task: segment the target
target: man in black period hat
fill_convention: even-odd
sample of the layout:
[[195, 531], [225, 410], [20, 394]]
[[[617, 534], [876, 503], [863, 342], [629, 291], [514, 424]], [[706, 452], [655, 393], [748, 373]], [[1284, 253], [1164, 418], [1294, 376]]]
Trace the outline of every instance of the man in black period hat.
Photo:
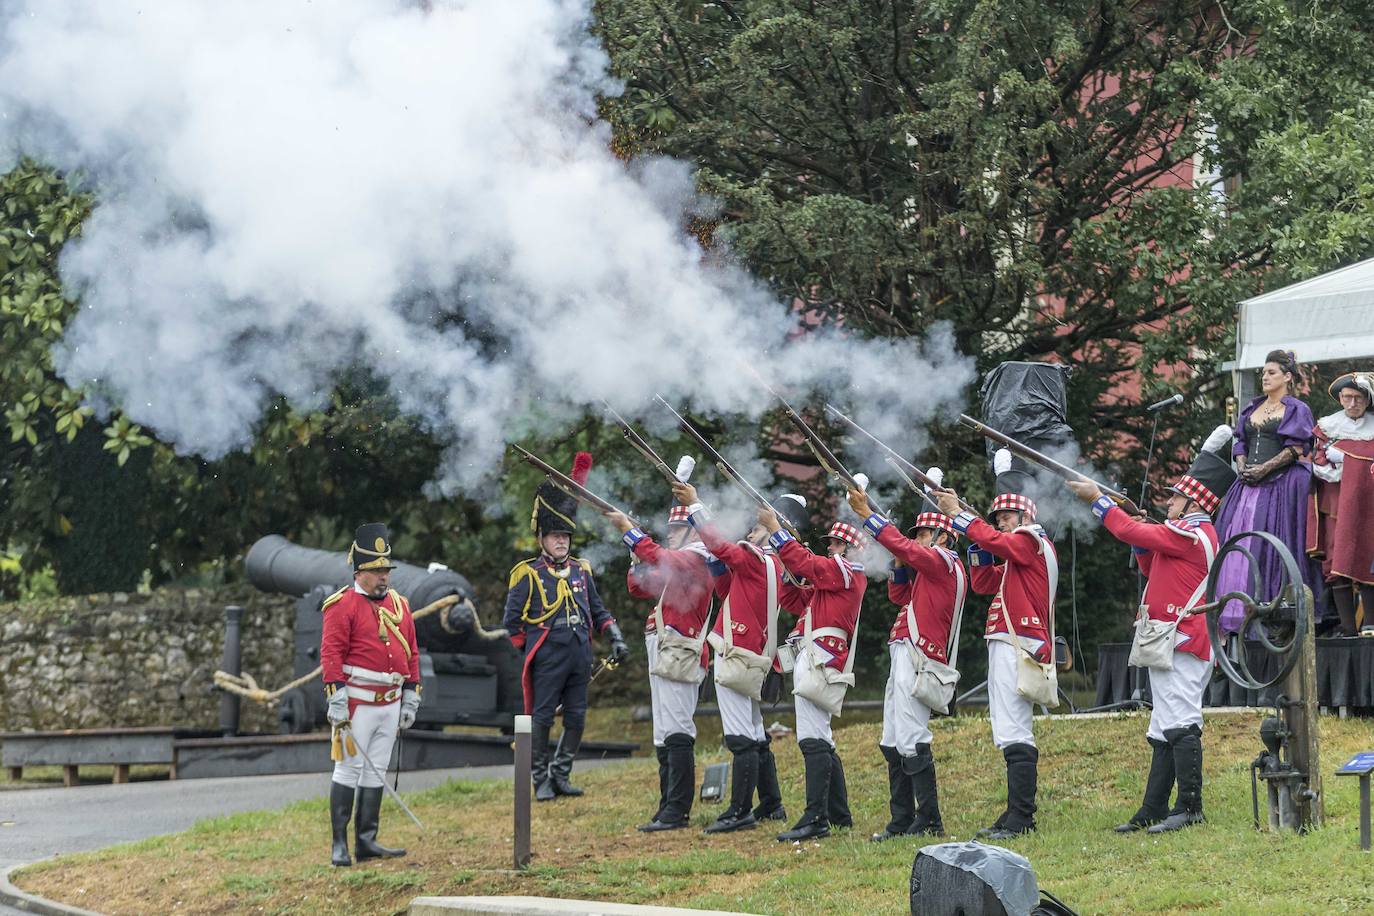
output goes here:
[[[629, 655], [619, 627], [600, 599], [589, 562], [570, 555], [571, 536], [576, 530], [577, 501], [546, 480], [536, 491], [532, 523], [541, 550], [538, 556], [519, 562], [510, 573], [503, 621], [514, 645], [524, 653], [523, 681], [525, 710], [533, 718], [532, 777], [537, 801], [552, 801], [557, 795], [578, 796], [584, 793], [568, 781], [583, 736], [592, 663], [591, 628], [610, 638], [612, 662], [619, 662]], [[571, 477], [582, 485], [591, 469], [591, 455], [582, 451], [576, 455]], [[564, 728], [556, 752], [550, 757], [549, 740], [555, 713], [561, 703]]]
[[[324, 600], [320, 659], [328, 702], [328, 719], [341, 735], [332, 781], [330, 807], [333, 836], [332, 865], [351, 866], [347, 843], [347, 828], [357, 794], [355, 853], [357, 859], [403, 856], [406, 850], [380, 846], [376, 841], [383, 788], [379, 778], [387, 771], [398, 730], [413, 725], [420, 702], [419, 653], [412, 616], [406, 599], [388, 587], [392, 568], [390, 536], [385, 525], [376, 522], [358, 528], [349, 553], [355, 581]], [[363, 765], [362, 754], [372, 763], [371, 769]]]

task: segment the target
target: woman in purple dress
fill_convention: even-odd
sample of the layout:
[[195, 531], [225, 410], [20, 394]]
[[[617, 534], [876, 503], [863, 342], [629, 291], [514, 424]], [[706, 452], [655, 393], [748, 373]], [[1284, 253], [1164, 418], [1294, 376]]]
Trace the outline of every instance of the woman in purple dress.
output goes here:
[[[1322, 579], [1306, 554], [1306, 509], [1312, 474], [1309, 462], [1301, 460], [1311, 453], [1314, 418], [1307, 404], [1293, 396], [1299, 368], [1292, 351], [1275, 350], [1268, 354], [1261, 374], [1262, 395], [1252, 400], [1240, 413], [1233, 450], [1239, 476], [1227, 492], [1216, 521], [1221, 542], [1241, 532], [1255, 530], [1271, 533], [1284, 543], [1299, 566], [1304, 581], [1319, 599]], [[1269, 600], [1284, 580], [1283, 564], [1273, 549], [1253, 538], [1241, 544], [1255, 555], [1260, 575], [1258, 598]], [[1219, 573], [1216, 592], [1249, 591], [1249, 565], [1244, 556], [1234, 552], [1227, 557]], [[1239, 629], [1244, 615], [1240, 603], [1232, 600], [1220, 615], [1220, 630], [1229, 634]]]

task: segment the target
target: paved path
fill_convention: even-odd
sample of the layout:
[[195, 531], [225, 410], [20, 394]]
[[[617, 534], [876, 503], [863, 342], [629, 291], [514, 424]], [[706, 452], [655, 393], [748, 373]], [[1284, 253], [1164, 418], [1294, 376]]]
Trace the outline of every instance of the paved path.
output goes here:
[[[330, 788], [328, 773], [292, 775], [138, 782], [128, 784], [0, 791], [0, 870], [60, 854], [79, 852], [186, 830], [199, 820], [244, 811], [272, 809], [300, 800], [326, 796]], [[511, 779], [511, 765], [407, 772], [401, 776], [403, 793], [441, 784], [449, 780]], [[581, 770], [615, 761], [577, 761]], [[0, 914], [20, 913], [0, 903]]]

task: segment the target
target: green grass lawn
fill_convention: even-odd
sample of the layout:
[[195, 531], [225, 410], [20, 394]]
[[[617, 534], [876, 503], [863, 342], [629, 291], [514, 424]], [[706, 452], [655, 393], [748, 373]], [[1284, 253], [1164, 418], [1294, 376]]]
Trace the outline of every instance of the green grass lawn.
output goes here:
[[[523, 874], [511, 871], [510, 784], [500, 782], [447, 785], [407, 797], [427, 828], [423, 833], [387, 802], [380, 840], [411, 850], [403, 859], [337, 870], [328, 867], [328, 820], [324, 800], [203, 822], [182, 834], [56, 860], [26, 869], [15, 880], [26, 890], [108, 913], [193, 912], [402, 912], [412, 896], [436, 894], [531, 894], [775, 913], [905, 913], [910, 862], [923, 841], [866, 842], [886, 820], [886, 779], [875, 722], [848, 722], [836, 735], [846, 767], [857, 828], [826, 840], [800, 845], [778, 844], [768, 829], [710, 838], [695, 830], [645, 836], [632, 828], [652, 814], [658, 789], [652, 761], [639, 760], [578, 775], [587, 796], [535, 806], [533, 867]], [[1259, 750], [1257, 713], [1210, 715], [1204, 732], [1207, 824], [1174, 835], [1120, 837], [1109, 830], [1137, 807], [1149, 758], [1142, 715], [1037, 722], [1041, 755], [1039, 833], [1007, 844], [1031, 859], [1041, 883], [1081, 913], [1374, 913], [1373, 859], [1358, 850], [1357, 780], [1325, 777], [1326, 827], [1307, 836], [1276, 836], [1251, 827], [1248, 764]], [[984, 719], [939, 719], [935, 746], [945, 824], [955, 838], [966, 839], [1001, 812], [1005, 771]], [[1322, 718], [1323, 769], [1328, 775], [1350, 754], [1374, 745], [1369, 721]], [[786, 801], [794, 816], [803, 807], [800, 753], [792, 740], [776, 745]], [[728, 757], [703, 733], [698, 766]], [[721, 809], [697, 806], [693, 819], [702, 827]], [[600, 726], [614, 725], [609, 711]]]

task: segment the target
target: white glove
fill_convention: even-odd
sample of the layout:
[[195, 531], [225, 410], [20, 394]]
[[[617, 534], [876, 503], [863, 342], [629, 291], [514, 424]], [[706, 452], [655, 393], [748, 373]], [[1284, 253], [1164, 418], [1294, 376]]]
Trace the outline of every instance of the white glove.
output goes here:
[[1342, 465], [1345, 456], [1343, 452], [1333, 444], [1328, 446], [1325, 451], [1328, 462], [1334, 465]]
[[333, 725], [337, 726], [349, 721], [348, 699], [347, 688], [339, 687], [328, 699], [327, 719]]
[[400, 716], [400, 728], [407, 729], [414, 724], [420, 703], [419, 690], [405, 690], [402, 697]]

